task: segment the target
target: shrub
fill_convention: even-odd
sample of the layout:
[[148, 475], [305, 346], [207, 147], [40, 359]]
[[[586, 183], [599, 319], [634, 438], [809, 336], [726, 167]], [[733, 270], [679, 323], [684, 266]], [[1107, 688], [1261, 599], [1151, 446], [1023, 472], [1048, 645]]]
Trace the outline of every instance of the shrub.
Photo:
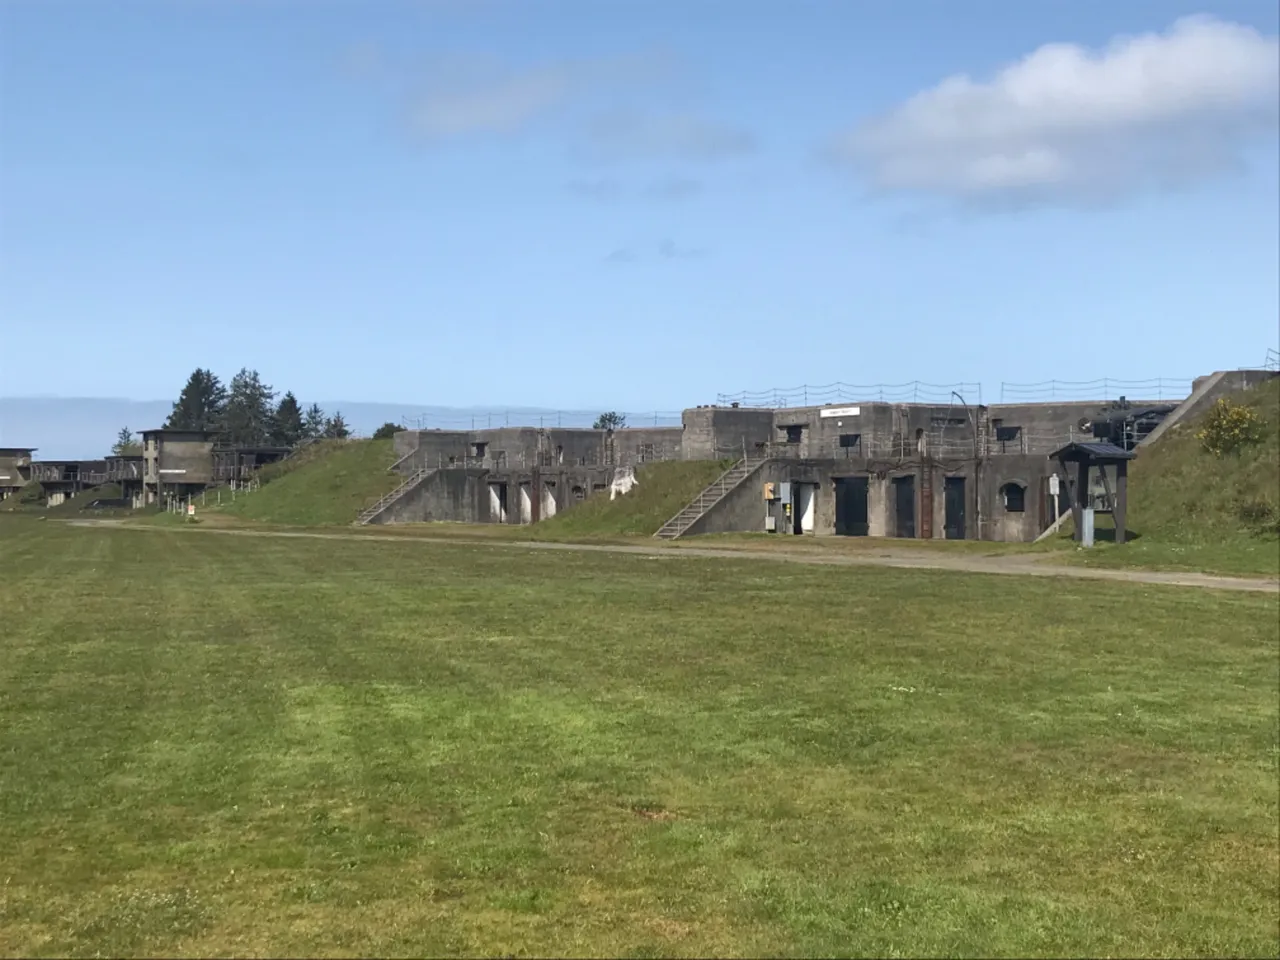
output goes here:
[[374, 432], [372, 439], [379, 440], [392, 439], [395, 433], [402, 429], [399, 425], [391, 422], [386, 422]]
[[1236, 508], [1236, 512], [1239, 519], [1256, 533], [1262, 535], [1269, 535], [1280, 534], [1280, 513], [1274, 503], [1268, 499], [1260, 497], [1251, 499], [1245, 499], [1238, 502]]
[[1205, 418], [1203, 426], [1196, 435], [1207, 452], [1220, 458], [1261, 442], [1265, 422], [1252, 409], [1233, 403], [1229, 398], [1220, 398]]

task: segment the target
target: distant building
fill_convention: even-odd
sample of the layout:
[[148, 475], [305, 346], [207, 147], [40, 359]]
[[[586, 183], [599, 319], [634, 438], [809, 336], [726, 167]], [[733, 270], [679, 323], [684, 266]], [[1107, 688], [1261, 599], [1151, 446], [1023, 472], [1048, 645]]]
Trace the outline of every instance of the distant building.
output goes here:
[[2, 447], [0, 451], [0, 501], [14, 495], [30, 481], [32, 456], [36, 448]]

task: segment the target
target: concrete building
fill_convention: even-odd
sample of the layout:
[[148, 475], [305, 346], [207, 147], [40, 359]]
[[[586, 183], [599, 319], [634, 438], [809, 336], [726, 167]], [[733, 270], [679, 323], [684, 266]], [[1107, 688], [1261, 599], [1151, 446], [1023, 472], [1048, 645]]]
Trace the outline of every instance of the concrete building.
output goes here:
[[105, 460], [49, 460], [31, 462], [31, 479], [39, 482], [45, 493], [47, 506], [56, 506], [83, 490], [107, 482], [107, 466]]
[[214, 482], [214, 433], [207, 431], [189, 430], [155, 429], [142, 431], [143, 453], [142, 499], [145, 504], [152, 504], [167, 498], [180, 498], [199, 492]]
[[32, 458], [35, 448], [0, 447], [0, 501], [17, 494], [31, 479], [31, 468]]
[[[725, 475], [664, 527], [660, 537], [746, 531], [798, 534], [1029, 541], [1040, 535], [1069, 508], [1051, 453], [1071, 443], [1102, 438], [1131, 451], [1171, 423], [1201, 411], [1218, 396], [1262, 382], [1274, 374], [1264, 371], [1235, 371], [1197, 380], [1191, 396], [1179, 404], [1136, 400], [975, 405], [868, 402], [784, 408], [705, 406], [685, 410], [680, 427], [618, 430], [514, 429], [464, 431], [408, 430], [396, 434], [397, 470], [406, 478], [399, 488], [363, 513], [360, 523], [447, 521], [479, 523], [529, 523], [545, 519], [607, 489], [619, 473], [654, 460], [732, 460]], [[1090, 502], [1104, 511], [1113, 505], [1114, 478], [1090, 476]]]

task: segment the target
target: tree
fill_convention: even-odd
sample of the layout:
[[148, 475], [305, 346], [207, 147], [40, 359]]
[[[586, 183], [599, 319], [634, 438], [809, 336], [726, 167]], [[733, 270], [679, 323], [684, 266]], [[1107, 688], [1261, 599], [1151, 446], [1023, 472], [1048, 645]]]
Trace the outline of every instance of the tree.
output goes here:
[[326, 415], [319, 405], [313, 403], [306, 411], [303, 422], [303, 435], [304, 439], [312, 440], [319, 439], [324, 436], [327, 423]]
[[611, 430], [620, 429], [626, 426], [626, 415], [613, 411], [601, 413], [593, 425], [593, 429], [604, 430]]
[[274, 429], [273, 442], [278, 445], [292, 447], [298, 444], [305, 436], [305, 424], [302, 410], [293, 392], [286, 392], [275, 411], [273, 423]]
[[217, 376], [208, 370], [197, 368], [190, 376], [164, 425], [167, 429], [200, 430], [217, 430], [221, 428], [227, 393]]
[[402, 429], [399, 425], [392, 422], [386, 422], [374, 432], [372, 438], [375, 440], [392, 439], [396, 433]]
[[334, 415], [326, 421], [324, 432], [325, 439], [347, 439], [350, 435], [349, 429], [340, 411], [335, 411]]
[[243, 368], [232, 378], [223, 416], [223, 426], [224, 438], [231, 444], [249, 446], [264, 446], [270, 442], [275, 432], [273, 403], [275, 394], [269, 385], [263, 384], [257, 371]]
[[111, 449], [112, 456], [135, 456], [141, 454], [142, 450], [137, 438], [126, 425], [119, 432], [116, 440]]

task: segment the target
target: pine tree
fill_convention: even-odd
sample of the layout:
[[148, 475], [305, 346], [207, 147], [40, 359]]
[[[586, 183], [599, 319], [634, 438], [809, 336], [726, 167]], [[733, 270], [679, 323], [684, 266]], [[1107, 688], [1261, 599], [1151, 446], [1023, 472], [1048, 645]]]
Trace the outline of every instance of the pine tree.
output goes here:
[[307, 409], [303, 423], [303, 433], [304, 439], [312, 440], [319, 439], [324, 436], [327, 423], [327, 419], [323, 410], [317, 404], [313, 404]]
[[111, 449], [112, 456], [131, 456], [141, 454], [141, 446], [137, 438], [126, 425], [119, 432], [116, 440]]
[[202, 430], [217, 430], [221, 428], [227, 393], [217, 376], [208, 370], [197, 368], [190, 376], [164, 425], [167, 429]]
[[340, 411], [335, 411], [333, 417], [329, 418], [325, 426], [324, 435], [326, 439], [346, 439], [350, 436], [350, 432]]
[[602, 430], [611, 430], [624, 428], [626, 425], [626, 419], [625, 415], [614, 411], [609, 411], [599, 415], [593, 425], [593, 429]]
[[275, 411], [274, 418], [275, 431], [273, 441], [276, 445], [292, 447], [299, 443], [304, 437], [305, 427], [302, 410], [293, 392], [286, 392]]
[[224, 439], [232, 444], [247, 446], [264, 446], [270, 442], [274, 433], [274, 414], [273, 403], [275, 395], [270, 386], [263, 384], [257, 371], [243, 368], [232, 378], [223, 418]]

